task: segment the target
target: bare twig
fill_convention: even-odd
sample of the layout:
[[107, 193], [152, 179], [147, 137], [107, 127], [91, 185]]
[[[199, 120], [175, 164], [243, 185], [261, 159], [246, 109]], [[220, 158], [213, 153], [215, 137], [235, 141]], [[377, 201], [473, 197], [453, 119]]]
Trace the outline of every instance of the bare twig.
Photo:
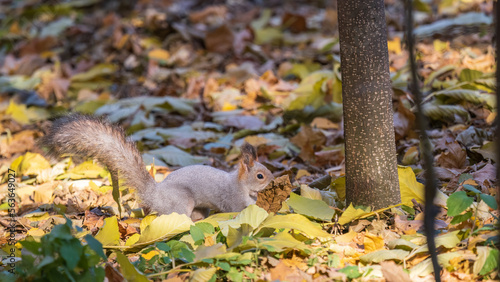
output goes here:
[[415, 47], [414, 44], [413, 27], [412, 0], [405, 0], [406, 27], [407, 33], [407, 43], [409, 54], [409, 58], [411, 74], [411, 82], [409, 86], [410, 90], [414, 95], [417, 109], [416, 117], [417, 125], [420, 135], [422, 152], [421, 153], [425, 169], [425, 192], [424, 227], [427, 239], [427, 243], [434, 271], [435, 281], [440, 282], [440, 267], [438, 263], [434, 234], [434, 223], [437, 210], [433, 202], [436, 194], [437, 183], [433, 166], [432, 148], [426, 131], [427, 127], [427, 120], [422, 111], [422, 95], [419, 88], [419, 81], [417, 76], [415, 55], [414, 52]]

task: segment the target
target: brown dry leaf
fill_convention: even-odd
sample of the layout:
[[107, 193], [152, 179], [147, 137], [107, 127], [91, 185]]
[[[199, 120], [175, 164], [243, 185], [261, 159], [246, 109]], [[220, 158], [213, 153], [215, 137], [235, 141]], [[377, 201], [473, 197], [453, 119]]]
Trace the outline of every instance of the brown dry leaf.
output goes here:
[[384, 262], [380, 262], [380, 267], [381, 265], [382, 272], [387, 282], [410, 282], [412, 281], [409, 276], [404, 270], [402, 266], [397, 265], [394, 261], [382, 261]]
[[[471, 174], [476, 182], [483, 187], [487, 188], [493, 184], [495, 180], [496, 170], [495, 166], [492, 166], [494, 165], [487, 163], [484, 167], [477, 171]], [[486, 184], [485, 181], [489, 181]]]
[[303, 15], [286, 12], [283, 16], [282, 19], [282, 23], [283, 27], [287, 28], [293, 33], [298, 33], [303, 32], [307, 30], [307, 24], [306, 19]]
[[448, 168], [463, 168], [465, 165], [467, 157], [467, 154], [465, 150], [463, 150], [459, 143], [455, 141], [450, 143], [446, 142], [448, 152], [441, 153], [437, 159], [437, 165]]
[[316, 157], [315, 164], [317, 166], [323, 166], [327, 165], [331, 167], [332, 166], [341, 164], [344, 160], [345, 158], [345, 154], [343, 148], [334, 148], [336, 149], [329, 150], [325, 150], [314, 153]]
[[104, 214], [100, 214], [100, 215], [97, 214], [92, 211], [86, 210], [85, 212], [85, 216], [83, 220], [83, 226], [86, 226], [89, 230], [94, 231], [96, 231], [103, 226], [104, 222]]
[[290, 141], [301, 148], [301, 151], [299, 155], [303, 160], [308, 161], [315, 161], [315, 151], [319, 150], [321, 146], [323, 146], [326, 140], [325, 136], [322, 132], [318, 130], [314, 130], [314, 129], [307, 125], [302, 125], [299, 133], [290, 139]]
[[415, 116], [412, 111], [408, 109], [403, 105], [404, 104], [400, 101], [398, 105], [397, 110], [394, 114], [394, 126], [396, 137], [396, 141], [401, 139], [408, 135], [409, 131], [413, 128], [415, 120]]
[[115, 268], [109, 263], [106, 263], [105, 268], [105, 275], [108, 281], [121, 282], [126, 281], [122, 274]]
[[208, 51], [218, 53], [225, 53], [231, 51], [233, 46], [234, 35], [231, 29], [225, 24], [217, 28], [209, 31], [205, 34], [205, 45]]
[[52, 203], [54, 190], [58, 183], [54, 184], [53, 182], [48, 182], [50, 183], [45, 183], [36, 187], [34, 191], [34, 199], [36, 203], [48, 204]]
[[395, 228], [402, 232], [406, 234], [415, 234], [418, 229], [423, 228], [423, 221], [421, 220], [408, 220], [398, 215], [396, 215], [395, 220]]
[[216, 5], [212, 6], [208, 6], [203, 9], [204, 10], [191, 12], [189, 15], [189, 20], [194, 23], [204, 23], [210, 25], [214, 24], [218, 22], [223, 22], [227, 16], [227, 11], [228, 13], [227, 7], [223, 5]]
[[280, 261], [277, 266], [271, 269], [270, 268], [271, 279], [274, 281], [287, 281], [288, 274], [289, 275], [295, 274], [297, 273], [297, 269], [296, 268], [292, 268], [288, 266], [282, 261]]
[[27, 151], [32, 150], [35, 144], [35, 137], [39, 137], [39, 132], [31, 130], [24, 130], [17, 133], [12, 136], [12, 138], [0, 138], [0, 155], [9, 158], [13, 155], [17, 153], [23, 153]]
[[267, 189], [258, 193], [256, 205], [264, 209], [268, 212], [276, 212], [280, 210], [283, 202], [287, 199], [291, 192], [292, 188], [288, 174], [277, 178], [269, 184]]
[[311, 122], [311, 126], [314, 128], [327, 129], [340, 129], [340, 125], [338, 123], [334, 123], [327, 119], [322, 117], [317, 117]]
[[30, 40], [23, 44], [19, 51], [20, 58], [30, 54], [40, 54], [45, 51], [49, 50], [56, 45], [57, 45], [58, 41], [56, 37], [50, 36], [46, 36], [48, 37], [40, 38], [34, 38]]

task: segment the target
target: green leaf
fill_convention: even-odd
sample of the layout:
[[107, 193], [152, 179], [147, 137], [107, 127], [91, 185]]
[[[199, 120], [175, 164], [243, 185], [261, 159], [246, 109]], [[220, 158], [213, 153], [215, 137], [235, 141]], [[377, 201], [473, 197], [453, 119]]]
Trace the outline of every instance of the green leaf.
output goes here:
[[470, 118], [468, 111], [464, 107], [460, 105], [441, 105], [433, 103], [427, 103], [423, 105], [423, 113], [427, 116], [433, 120], [440, 120], [445, 121], [450, 120], [454, 120], [456, 115], [460, 116], [468, 121]]
[[149, 281], [146, 277], [137, 270], [130, 262], [127, 257], [117, 250], [115, 253], [117, 262], [120, 264], [120, 271], [124, 278], [129, 281], [145, 282]]
[[200, 228], [194, 225], [193, 225], [191, 226], [190, 227], [190, 233], [193, 239], [197, 245], [202, 243], [204, 239], [205, 238], [204, 233]]
[[463, 183], [464, 181], [469, 179], [473, 179], [473, 176], [471, 174], [465, 173], [463, 175], [462, 173], [459, 177], [459, 184]]
[[472, 216], [472, 212], [470, 211], [464, 214], [461, 214], [457, 215], [451, 220], [450, 224], [458, 224], [467, 220], [471, 218]]
[[216, 266], [220, 268], [225, 271], [230, 271], [231, 269], [230, 264], [226, 262], [219, 262], [215, 264], [217, 265]]
[[79, 262], [82, 257], [83, 251], [83, 247], [78, 239], [74, 238], [74, 239], [65, 242], [60, 246], [59, 253], [60, 253], [62, 258], [66, 261], [66, 266], [71, 270], [77, 266]]
[[473, 186], [468, 184], [466, 184], [462, 186], [464, 187], [463, 188], [476, 194], [481, 194], [482, 192], [477, 189]]
[[214, 226], [211, 224], [207, 222], [197, 222], [195, 225], [205, 233], [210, 234], [214, 234], [215, 230]]
[[476, 104], [487, 103], [479, 94], [481, 93], [477, 90], [463, 89], [452, 89], [450, 90], [446, 89], [435, 93], [431, 94], [444, 101], [444, 103], [448, 104], [452, 103], [456, 101], [467, 101]]
[[[478, 258], [476, 262], [479, 266], [482, 264], [481, 270], [479, 271], [479, 275], [485, 275], [494, 270], [498, 268], [499, 262], [499, 250], [487, 247], [478, 247], [477, 252], [478, 250]], [[474, 264], [474, 271], [476, 268], [476, 264]], [[482, 258], [487, 257], [484, 259]]]
[[325, 221], [331, 221], [335, 213], [335, 211], [328, 206], [324, 201], [311, 199], [300, 196], [294, 193], [291, 193], [287, 203], [289, 205], [293, 208], [295, 212], [301, 214]]
[[461, 71], [459, 75], [459, 80], [462, 82], [473, 82], [477, 79], [481, 78], [483, 75], [482, 71], [474, 70], [466, 68]]
[[115, 73], [117, 69], [116, 65], [110, 64], [98, 64], [87, 71], [82, 73], [77, 74], [71, 77], [71, 81], [74, 82], [79, 81], [77, 82], [88, 81], [107, 75], [109, 75]]
[[447, 205], [448, 209], [447, 214], [449, 216], [455, 216], [466, 210], [473, 202], [473, 198], [467, 196], [467, 193], [464, 191], [460, 191], [454, 193], [450, 195], [447, 201]]
[[496, 200], [493, 196], [485, 194], [480, 194], [481, 199], [491, 208], [495, 210], [499, 207], [498, 206]]
[[98, 255], [105, 260], [107, 259], [107, 258], [103, 251], [102, 244], [91, 235], [89, 234], [88, 234], [84, 236], [84, 238], [90, 248], [95, 251], [97, 255]]
[[358, 266], [347, 266], [343, 268], [337, 271], [343, 273], [350, 279], [360, 278], [361, 274], [359, 271], [359, 270]]
[[243, 273], [239, 271], [238, 270], [236, 267], [231, 267], [230, 271], [227, 274], [227, 279], [228, 277], [230, 281], [234, 281], [239, 282], [243, 281]]
[[167, 243], [163, 242], [158, 242], [155, 244], [158, 249], [164, 251], [164, 252], [168, 252], [171, 251], [171, 248]]

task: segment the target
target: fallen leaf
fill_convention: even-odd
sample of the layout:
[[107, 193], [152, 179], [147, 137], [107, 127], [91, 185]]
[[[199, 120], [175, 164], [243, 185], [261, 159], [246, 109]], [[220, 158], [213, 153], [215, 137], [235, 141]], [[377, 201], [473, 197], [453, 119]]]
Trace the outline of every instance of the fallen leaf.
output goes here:
[[284, 175], [273, 180], [268, 187], [264, 190], [258, 193], [256, 205], [262, 208], [268, 212], [278, 212], [281, 208], [283, 202], [287, 199], [291, 192], [292, 186], [289, 179], [289, 175]]

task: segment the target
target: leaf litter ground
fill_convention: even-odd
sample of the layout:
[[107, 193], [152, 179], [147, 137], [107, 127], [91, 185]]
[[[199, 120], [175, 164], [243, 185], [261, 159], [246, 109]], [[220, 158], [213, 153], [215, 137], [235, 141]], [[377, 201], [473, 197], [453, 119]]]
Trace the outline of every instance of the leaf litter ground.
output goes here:
[[[402, 204], [377, 211], [345, 205], [344, 155], [338, 34], [335, 7], [322, 8], [303, 2], [260, 7], [247, 0], [217, 5], [193, 1], [128, 3], [89, 1], [47, 3], [37, 1], [1, 4], [0, 30], [2, 47], [0, 66], [1, 119], [0, 162], [2, 204], [1, 208], [2, 258], [12, 253], [10, 242], [15, 242], [14, 256], [21, 259], [15, 268], [24, 279], [60, 277], [61, 269], [69, 276], [133, 280], [162, 279], [206, 281], [215, 279], [244, 280], [375, 280], [426, 281], [433, 274], [423, 234], [423, 184], [418, 138], [414, 125], [413, 99], [407, 88], [407, 53], [401, 44], [402, 6], [395, 1], [386, 1], [394, 112]], [[445, 2], [437, 4], [418, 3], [417, 49], [425, 99], [424, 112], [432, 121], [431, 137], [440, 187], [436, 203], [441, 209], [436, 221], [436, 241], [444, 281], [498, 279], [498, 234], [495, 229], [497, 210], [495, 179], [496, 165], [492, 126], [496, 113], [494, 74], [494, 50], [491, 46], [492, 3], [483, 1]], [[245, 140], [258, 147], [259, 159], [279, 177], [272, 188], [259, 195], [258, 205], [233, 214], [218, 214], [194, 223], [184, 215], [145, 216], [133, 190], [124, 186], [121, 191], [122, 216], [118, 216], [118, 207], [112, 197], [109, 173], [91, 160], [46, 160], [35, 143], [50, 124], [47, 118], [69, 110], [107, 116], [110, 121], [121, 123], [138, 144], [150, 172], [159, 182], [174, 168], [201, 163], [229, 170], [238, 159], [238, 148]], [[10, 229], [9, 198], [16, 203], [15, 232]], [[9, 168], [16, 172], [14, 189], [8, 185]], [[8, 260], [2, 260], [2, 275], [9, 276]]]

